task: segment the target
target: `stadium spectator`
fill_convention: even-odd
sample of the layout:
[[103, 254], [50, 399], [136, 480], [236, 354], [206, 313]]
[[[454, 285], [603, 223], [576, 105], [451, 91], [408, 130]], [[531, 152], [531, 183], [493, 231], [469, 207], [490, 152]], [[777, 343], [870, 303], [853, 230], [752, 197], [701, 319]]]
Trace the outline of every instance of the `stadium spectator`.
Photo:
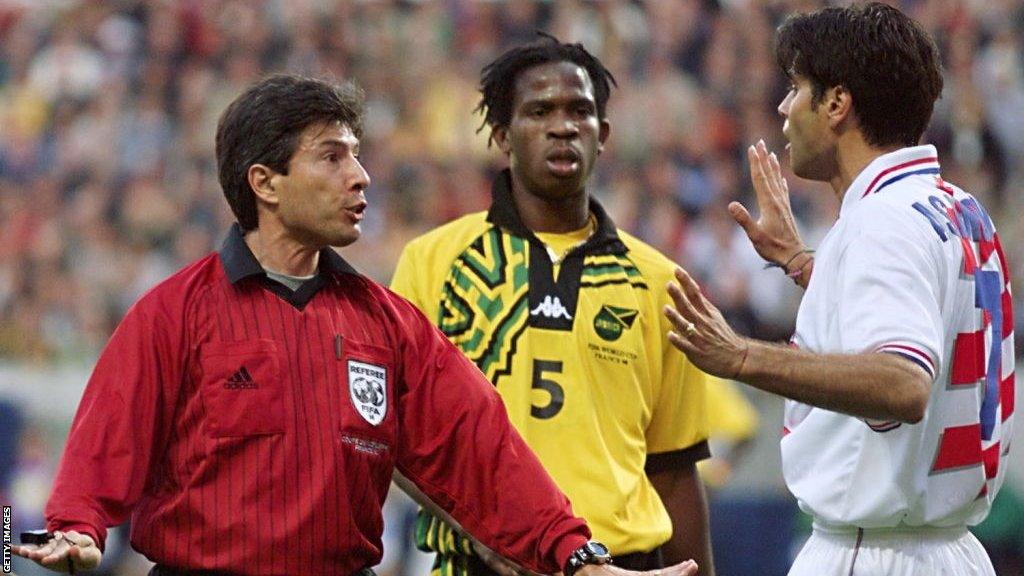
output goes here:
[[[342, 252], [357, 269], [382, 282], [389, 279], [402, 247], [412, 238], [455, 217], [487, 206], [488, 184], [502, 162], [472, 132], [480, 122], [463, 112], [481, 66], [508, 48], [515, 35], [543, 29], [571, 42], [597, 38], [594, 50], [622, 84], [608, 107], [616, 126], [591, 182], [593, 195], [601, 200], [618, 226], [682, 262], [692, 263], [695, 247], [716, 245], [711, 212], [733, 200], [751, 201], [753, 191], [746, 179], [745, 144], [763, 136], [774, 149], [784, 144], [773, 110], [786, 88], [771, 59], [772, 32], [784, 15], [826, 5], [825, 0], [758, 2], [735, 0], [562, 2], [454, 0], [438, 2], [319, 0], [181, 0], [56, 1], [9, 0], [0, 3], [0, 365], [32, 375], [45, 368], [82, 374], [81, 382], [128, 306], [165, 271], [176, 269], [214, 248], [232, 219], [217, 186], [212, 144], [218, 114], [243, 87], [262, 74], [279, 71], [360, 78], [369, 94], [364, 163], [374, 176], [375, 208], [363, 222], [364, 236], [376, 249]], [[972, 191], [989, 210], [1000, 232], [1018, 288], [1024, 277], [1024, 195], [1020, 194], [1024, 106], [1016, 104], [1024, 90], [1024, 4], [1016, 0], [898, 0], [937, 40], [947, 66], [945, 88], [924, 141], [937, 145], [948, 178]], [[691, 269], [698, 282], [729, 286], [728, 296], [709, 291], [708, 297], [746, 314], [752, 335], [772, 339], [790, 336], [800, 292], [772, 272], [728, 264]], [[168, 129], [162, 160], [144, 159], [154, 170], [131, 177], [120, 170], [129, 111], [142, 109], [141, 100], [159, 89]], [[699, 126], [665, 124], [666, 138], [655, 142], [646, 137], [656, 61], [665, 57], [674, 69], [672, 82], [699, 98]], [[60, 93], [51, 103], [33, 82], [30, 68], [60, 43], [92, 62], [100, 55], [99, 87]], [[174, 220], [189, 230], [169, 243], [143, 234], [126, 220], [129, 185], [142, 177], [178, 207]], [[651, 219], [652, 197], [641, 176], [664, 155], [688, 174], [708, 175], [716, 188], [704, 208], [694, 212], [685, 179]], [[838, 205], [820, 184], [794, 179], [784, 165], [799, 229], [813, 246], [834, 219]], [[28, 412], [30, 420], [44, 419], [56, 455], [66, 417], [45, 406]], [[665, 116], [683, 117], [677, 107], [694, 108], [687, 98], [656, 103]], [[26, 389], [31, 377], [0, 380], [0, 391]], [[1024, 325], [1024, 290], [1014, 293], [1016, 325]], [[447, 177], [475, 183], [450, 193]], [[450, 93], [433, 78], [459, 78]], [[443, 158], [434, 153], [434, 142], [443, 142]], [[669, 203], [685, 199], [688, 212]]]

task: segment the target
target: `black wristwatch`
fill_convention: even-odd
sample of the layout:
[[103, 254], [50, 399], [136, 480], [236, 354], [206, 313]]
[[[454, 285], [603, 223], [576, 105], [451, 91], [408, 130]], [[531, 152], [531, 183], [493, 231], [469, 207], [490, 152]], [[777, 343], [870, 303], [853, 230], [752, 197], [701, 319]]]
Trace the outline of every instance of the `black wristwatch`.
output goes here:
[[609, 564], [613, 562], [610, 554], [608, 548], [599, 542], [591, 540], [586, 543], [572, 553], [567, 561], [563, 571], [563, 576], [573, 576], [577, 570], [588, 564]]

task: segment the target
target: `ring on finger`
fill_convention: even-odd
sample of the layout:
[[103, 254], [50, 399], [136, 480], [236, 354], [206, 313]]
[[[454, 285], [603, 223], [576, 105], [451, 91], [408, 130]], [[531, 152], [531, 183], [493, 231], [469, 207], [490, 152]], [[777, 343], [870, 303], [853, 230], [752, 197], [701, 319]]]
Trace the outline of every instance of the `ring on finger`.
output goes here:
[[685, 332], [686, 336], [691, 337], [697, 333], [697, 328], [692, 322], [687, 324], [685, 328]]

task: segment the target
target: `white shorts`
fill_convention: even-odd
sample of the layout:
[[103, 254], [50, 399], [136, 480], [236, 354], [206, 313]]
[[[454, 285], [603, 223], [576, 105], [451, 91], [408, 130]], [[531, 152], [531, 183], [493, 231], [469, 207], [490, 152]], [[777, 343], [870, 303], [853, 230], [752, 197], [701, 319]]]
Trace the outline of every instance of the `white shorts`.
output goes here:
[[824, 529], [816, 525], [813, 533], [798, 555], [788, 574], [792, 576], [995, 576], [993, 566], [980, 542], [965, 527], [865, 530], [856, 529], [844, 530]]

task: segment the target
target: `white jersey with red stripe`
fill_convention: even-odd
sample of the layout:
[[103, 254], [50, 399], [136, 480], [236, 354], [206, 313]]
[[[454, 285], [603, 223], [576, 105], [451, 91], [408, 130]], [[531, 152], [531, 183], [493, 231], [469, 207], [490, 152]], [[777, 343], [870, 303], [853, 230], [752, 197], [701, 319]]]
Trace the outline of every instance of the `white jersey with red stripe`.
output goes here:
[[917, 424], [871, 421], [788, 401], [782, 443], [783, 472], [787, 483], [801, 505], [819, 524], [868, 528], [973, 525], [984, 519], [1002, 482], [1013, 430], [1014, 367], [1013, 320], [1007, 265], [991, 220], [973, 197], [941, 180], [936, 152], [931, 145], [898, 150], [875, 159], [856, 178], [844, 196], [839, 217], [817, 251], [813, 275], [800, 307], [793, 344], [817, 353], [894, 353], [916, 363], [932, 377], [933, 383], [925, 417]]

